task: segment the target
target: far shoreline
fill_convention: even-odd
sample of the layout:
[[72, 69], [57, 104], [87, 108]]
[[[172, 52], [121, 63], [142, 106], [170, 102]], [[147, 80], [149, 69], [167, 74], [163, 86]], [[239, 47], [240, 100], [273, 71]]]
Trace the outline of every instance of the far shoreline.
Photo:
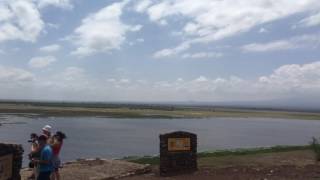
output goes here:
[[215, 118], [219, 117], [242, 118], [281, 118], [286, 119], [309, 120], [320, 120], [320, 112], [305, 112], [297, 111], [264, 109], [224, 107], [204, 106], [194, 106], [172, 105], [138, 105], [132, 104], [96, 105], [71, 104], [39, 103], [15, 102], [0, 102], [0, 113], [17, 114], [30, 114], [47, 117], [53, 116], [54, 117], [78, 117], [82, 116], [95, 117], [124, 118], [166, 118], [170, 119], [173, 118], [177, 119], [182, 118]]

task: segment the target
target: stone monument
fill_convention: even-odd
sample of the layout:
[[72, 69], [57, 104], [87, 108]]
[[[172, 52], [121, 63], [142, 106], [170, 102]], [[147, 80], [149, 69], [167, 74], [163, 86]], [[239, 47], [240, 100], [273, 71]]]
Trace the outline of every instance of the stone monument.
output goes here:
[[193, 172], [197, 170], [197, 135], [189, 132], [179, 131], [160, 135], [160, 176], [168, 176], [183, 173], [188, 173]]

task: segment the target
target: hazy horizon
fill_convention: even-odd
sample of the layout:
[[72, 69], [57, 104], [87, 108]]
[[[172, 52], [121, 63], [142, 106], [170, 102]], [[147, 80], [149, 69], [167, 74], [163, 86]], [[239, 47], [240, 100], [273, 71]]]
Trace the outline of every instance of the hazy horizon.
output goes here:
[[0, 103], [45, 103], [43, 104], [50, 103], [67, 104], [69, 103], [77, 105], [86, 104], [90, 105], [90, 106], [95, 104], [100, 105], [124, 105], [122, 106], [131, 105], [136, 105], [144, 107], [149, 105], [154, 106], [160, 105], [161, 106], [189, 106], [193, 107], [202, 106], [228, 108], [242, 108], [247, 109], [245, 108], [252, 109], [250, 108], [259, 109], [265, 109], [282, 110], [314, 112], [320, 111], [320, 107], [319, 107], [317, 102], [305, 104], [303, 101], [295, 104], [290, 101], [246, 101], [248, 102], [242, 101], [234, 101], [212, 102], [190, 101], [85, 101], [77, 100], [71, 101], [65, 100], [67, 101], [59, 100], [47, 100], [41, 99], [43, 100], [25, 99], [0, 99]]

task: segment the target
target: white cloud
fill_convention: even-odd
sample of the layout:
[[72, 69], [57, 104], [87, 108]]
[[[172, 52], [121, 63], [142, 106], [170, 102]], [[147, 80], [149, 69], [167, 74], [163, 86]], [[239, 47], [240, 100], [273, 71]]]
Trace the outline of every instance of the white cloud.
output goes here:
[[292, 49], [296, 48], [296, 45], [291, 43], [292, 42], [286, 41], [276, 41], [272, 42], [263, 44], [253, 43], [246, 45], [245, 45], [241, 48], [245, 51], [261, 52], [272, 51], [278, 51], [283, 50]]
[[301, 97], [306, 98], [315, 97], [319, 97], [320, 85], [320, 61], [302, 65], [295, 64], [289, 65], [284, 65], [278, 68], [271, 74], [266, 76], [262, 76], [255, 79], [250, 80], [232, 76], [229, 78], [216, 78], [212, 79], [202, 76], [193, 80], [189, 80], [168, 82], [169, 81], [156, 82], [148, 91], [155, 93], [154, 97], [146, 97], [147, 99], [158, 98], [157, 100], [177, 100], [212, 101], [244, 101], [267, 100], [281, 99]]
[[[237, 35], [241, 33], [246, 32], [259, 25], [281, 19], [298, 13], [319, 10], [320, 6], [318, 0], [303, 0], [299, 1], [281, 0], [249, 0], [245, 1], [241, 0], [225, 0], [221, 1], [203, 0], [202, 1], [186, 0], [182, 1], [178, 0], [166, 0], [162, 1], [156, 1], [145, 11], [148, 15], [151, 21], [158, 23], [163, 21], [169, 23], [177, 18], [182, 18], [187, 21], [181, 28], [186, 40], [182, 43], [188, 43], [191, 45], [197, 43], [206, 43]], [[166, 52], [176, 49], [174, 48], [165, 49]]]
[[47, 46], [42, 47], [39, 49], [40, 51], [49, 53], [59, 51], [61, 47], [60, 45], [56, 44], [52, 44]]
[[133, 89], [133, 87], [136, 87], [140, 85], [138, 84], [143, 84], [140, 81], [135, 84], [133, 84], [133, 83], [130, 79], [126, 78], [109, 78], [108, 80], [107, 78], [108, 88], [124, 89], [128, 88], [129, 89]]
[[168, 81], [155, 82], [148, 91], [153, 92], [156, 94], [154, 98], [160, 98], [156, 100], [177, 100], [212, 101], [244, 101], [267, 100], [281, 99], [301, 97], [305, 98], [312, 97], [319, 97], [320, 85], [320, 61], [319, 61], [308, 64], [301, 65], [295, 64], [284, 65], [274, 70], [272, 74], [249, 80], [234, 76], [227, 78], [214, 78], [212, 79], [205, 76], [201, 76], [193, 80], [173, 81], [172, 82]]
[[164, 1], [156, 5], [154, 5], [152, 6], [147, 9], [147, 12], [151, 21], [157, 22], [160, 25], [165, 25], [167, 24], [167, 20], [165, 19], [161, 19], [162, 16], [170, 15], [170, 6], [169, 2]]
[[[61, 76], [62, 81], [63, 80], [70, 81], [81, 80], [85, 75], [85, 70], [81, 68], [77, 67], [67, 67], [61, 75], [59, 75], [59, 80]], [[78, 82], [81, 83], [81, 82], [82, 81]]]
[[201, 76], [193, 81], [198, 82], [207, 82], [208, 80], [206, 77], [202, 76]]
[[212, 52], [199, 52], [197, 53], [192, 53], [194, 54], [187, 53], [183, 54], [182, 57], [183, 58], [190, 58], [194, 59], [205, 58], [219, 58], [223, 56], [223, 54], [222, 53]]
[[279, 40], [266, 43], [253, 43], [245, 45], [241, 47], [243, 51], [248, 52], [260, 52], [277, 51], [293, 49], [302, 48], [316, 48], [320, 46], [320, 33], [316, 34], [304, 35], [295, 37], [285, 40]]
[[302, 20], [301, 20], [299, 24], [306, 27], [310, 27], [320, 25], [320, 11], [319, 13], [312, 15]]
[[28, 63], [30, 67], [35, 68], [43, 68], [47, 67], [51, 64], [56, 61], [56, 58], [52, 56], [44, 56], [42, 57], [34, 57], [30, 59], [29, 63]]
[[[73, 8], [69, 0], [0, 0], [0, 43], [5, 41], [18, 40], [29, 42], [35, 42], [42, 32], [44, 31], [45, 25], [44, 21], [41, 18], [40, 8], [51, 6], [55, 6], [61, 8]], [[50, 23], [47, 24], [50, 26]]]
[[183, 82], [184, 81], [183, 78], [179, 78], [178, 77], [177, 82]]
[[129, 30], [135, 32], [136, 31], [140, 31], [141, 30], [143, 26], [141, 25], [134, 25], [136, 26], [131, 26]]
[[12, 40], [20, 40], [24, 41], [35, 42], [37, 38], [40, 34], [44, 27], [44, 23], [41, 18], [41, 16], [36, 6], [31, 1], [23, 0], [17, 0], [15, 1], [6, 1], [0, 2], [0, 42]]
[[175, 48], [171, 49], [165, 49], [155, 52], [153, 56], [155, 58], [160, 58], [167, 57], [179, 54], [179, 53], [184, 51], [190, 48], [190, 45], [188, 43], [184, 43], [179, 46]]
[[50, 75], [45, 77], [41, 76], [38, 77], [36, 82], [33, 85], [33, 92], [37, 92], [34, 98], [38, 98], [42, 96], [47, 99], [56, 100], [75, 100], [79, 99], [84, 100], [89, 100], [85, 98], [90, 94], [92, 99], [93, 95], [98, 90], [93, 91], [91, 86], [98, 84], [93, 80], [89, 79], [87, 75], [85, 70], [78, 67], [72, 66], [66, 68], [61, 72], [55, 72], [51, 77]]
[[52, 76], [47, 77], [40, 82], [40, 80], [38, 86], [43, 86], [47, 88], [52, 88], [60, 91], [61, 92], [68, 92], [73, 90], [77, 90], [82, 91], [82, 89], [88, 89], [96, 82], [92, 80], [89, 83], [89, 78], [85, 70], [82, 68], [74, 66], [70, 66], [65, 68], [62, 72], [57, 72]]
[[265, 91], [270, 91], [269, 94], [277, 94], [293, 96], [297, 95], [297, 93], [301, 95], [308, 95], [313, 96], [317, 95], [320, 89], [320, 61], [318, 61], [313, 63], [300, 65], [298, 64], [284, 65], [275, 70], [272, 74], [268, 76], [264, 76], [260, 77], [257, 83], [265, 89]]
[[135, 4], [135, 10], [138, 12], [144, 12], [152, 3], [152, 1], [150, 0], [140, 0], [142, 1], [137, 1], [139, 2]]
[[74, 55], [83, 56], [87, 56], [95, 53], [102, 52], [109, 52], [115, 49], [120, 49], [122, 44], [126, 41], [126, 33], [133, 31], [139, 31], [142, 26], [138, 25], [133, 26], [123, 23], [120, 18], [122, 14], [123, 8], [127, 3], [127, 1], [124, 1], [120, 3], [115, 3], [104, 8], [95, 13], [90, 15], [82, 20], [82, 25], [75, 29], [74, 34], [69, 38], [74, 44], [78, 46], [76, 50], [71, 53]]
[[[18, 93], [21, 88], [18, 84], [24, 83], [30, 86], [37, 99], [44, 92], [49, 95], [51, 99], [74, 100], [85, 100], [140, 101], [203, 101], [213, 102], [218, 101], [258, 101], [267, 100], [300, 98], [307, 99], [318, 99], [320, 90], [320, 61], [307, 64], [292, 64], [284, 65], [276, 69], [270, 74], [254, 78], [246, 79], [236, 76], [232, 76], [223, 78], [219, 77], [213, 78], [203, 75], [193, 79], [185, 79], [179, 78], [172, 81], [159, 81], [135, 80], [124, 77], [116, 78], [101, 77], [92, 79], [84, 69], [77, 67], [68, 67], [62, 73], [57, 73], [52, 77], [40, 77], [35, 78], [33, 74], [21, 69], [0, 66], [0, 83], [6, 83], [7, 87], [13, 87], [9, 89]], [[8, 97], [3, 95], [9, 95], [11, 91], [0, 89], [0, 97]], [[27, 98], [33, 97], [29, 94], [24, 93], [22, 97]]]
[[265, 28], [260, 28], [259, 31], [259, 33], [267, 33], [269, 31]]
[[40, 8], [44, 8], [49, 6], [53, 6], [65, 9], [72, 9], [73, 7], [73, 5], [72, 5], [70, 0], [36, 0], [38, 4], [39, 9]]
[[4, 66], [0, 65], [0, 83], [13, 83], [22, 82], [26, 82], [34, 80], [34, 75], [31, 73], [25, 70], [18, 68]]

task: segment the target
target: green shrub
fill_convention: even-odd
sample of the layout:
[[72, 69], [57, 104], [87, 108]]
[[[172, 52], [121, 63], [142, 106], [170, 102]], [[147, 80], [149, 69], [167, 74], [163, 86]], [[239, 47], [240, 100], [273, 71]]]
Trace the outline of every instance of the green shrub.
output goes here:
[[312, 136], [312, 140], [310, 144], [314, 152], [315, 152], [317, 162], [318, 161], [320, 161], [320, 147], [319, 140], [317, 138], [313, 137]]

